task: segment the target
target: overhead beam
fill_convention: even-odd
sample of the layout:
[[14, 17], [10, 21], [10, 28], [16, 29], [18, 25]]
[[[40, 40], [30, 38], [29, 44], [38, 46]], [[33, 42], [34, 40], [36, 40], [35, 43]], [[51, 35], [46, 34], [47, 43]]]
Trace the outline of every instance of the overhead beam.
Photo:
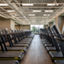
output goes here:
[[[54, 4], [52, 3], [47, 3], [49, 2], [43, 3], [44, 2], [40, 3], [33, 3], [34, 5], [38, 4], [42, 5], [42, 4], [46, 5], [44, 4]], [[60, 5], [63, 4], [64, 4], [64, 2], [60, 2], [62, 3], [55, 3]], [[16, 2], [15, 3], [23, 5], [21, 4], [23, 3]], [[15, 2], [10, 2], [13, 3]], [[26, 2], [25, 4], [27, 4]], [[28, 1], [28, 3], [29, 3], [29, 2]]]
[[[0, 12], [0, 16], [4, 17], [5, 18], [9, 18], [7, 19], [11, 18], [11, 17], [4, 8], [1, 7], [0, 9], [1, 11]], [[2, 13], [2, 11], [3, 11], [3, 12]]]
[[[28, 17], [29, 19], [34, 18], [44, 18], [44, 19], [49, 17], [40, 17], [42, 16], [38, 17], [37, 16], [35, 17]], [[17, 17], [21, 19], [22, 18], [24, 17]]]
[[[11, 4], [9, 0], [5, 0], [9, 4], [10, 7], [16, 11], [17, 13], [19, 13], [19, 15], [23, 16], [25, 18], [26, 21], [29, 21], [23, 13], [22, 9], [19, 10], [19, 8], [15, 5], [15, 3], [12, 4], [12, 3]], [[21, 10], [21, 11], [20, 10]], [[22, 11], [22, 12], [21, 12]]]
[[48, 6], [50, 7], [46, 6], [22, 6], [22, 8], [59, 8], [61, 6], [54, 6], [56, 7]]
[[51, 21], [55, 18], [59, 16], [63, 13], [64, 13], [64, 5], [60, 8], [51, 16], [49, 21]]
[[[32, 7], [28, 6], [20, 6], [23, 8], [59, 8], [60, 6], [55, 7], [57, 6], [54, 7], [50, 6], [52, 7], [44, 6], [30, 6]], [[5, 6], [2, 8], [10, 8], [11, 9], [9, 6], [5, 7]], [[1, 5], [0, 7], [2, 7]]]
[[[44, 12], [41, 12], [41, 14], [52, 14], [53, 12], [52, 13], [46, 12], [48, 13]], [[24, 13], [28, 14], [31, 13], [35, 13], [31, 11], [27, 11], [29, 12], [24, 12]], [[36, 12], [35, 14], [37, 14]]]

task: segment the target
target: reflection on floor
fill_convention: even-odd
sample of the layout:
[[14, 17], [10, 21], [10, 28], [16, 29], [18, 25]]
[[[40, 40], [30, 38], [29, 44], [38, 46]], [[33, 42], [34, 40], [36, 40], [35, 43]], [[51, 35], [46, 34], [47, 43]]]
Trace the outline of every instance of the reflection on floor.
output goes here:
[[41, 42], [39, 35], [35, 35], [31, 45], [25, 57], [24, 56], [24, 60], [20, 63], [23, 64], [52, 64], [52, 62], [44, 47]]

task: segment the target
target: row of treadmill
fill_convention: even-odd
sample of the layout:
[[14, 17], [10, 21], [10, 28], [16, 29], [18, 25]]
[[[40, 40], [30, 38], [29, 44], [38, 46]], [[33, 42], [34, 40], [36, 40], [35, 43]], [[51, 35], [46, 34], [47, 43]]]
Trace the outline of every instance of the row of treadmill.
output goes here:
[[12, 31], [2, 30], [4, 31], [0, 31], [0, 64], [20, 64], [29, 47], [33, 38], [33, 36], [31, 32], [32, 31], [20, 31], [18, 30]]
[[56, 26], [54, 25], [51, 27], [49, 27], [45, 29], [41, 29], [41, 31], [40, 36], [43, 44], [49, 55], [50, 56], [53, 63], [54, 64], [64, 64], [64, 35], [62, 34], [60, 34], [60, 33]]

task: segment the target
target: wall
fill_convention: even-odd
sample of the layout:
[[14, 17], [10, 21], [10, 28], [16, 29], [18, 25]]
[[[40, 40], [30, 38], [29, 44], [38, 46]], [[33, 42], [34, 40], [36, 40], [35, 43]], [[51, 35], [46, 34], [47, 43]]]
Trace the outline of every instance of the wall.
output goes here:
[[55, 19], [55, 23], [57, 27], [61, 34], [62, 32], [63, 34], [63, 29], [64, 21], [64, 17], [62, 16], [57, 17]]
[[7, 28], [8, 30], [13, 29], [11, 30], [15, 30], [15, 22], [13, 20], [9, 19], [7, 19], [0, 17], [0, 29], [4, 29]]
[[19, 29], [24, 30], [30, 30], [30, 25], [15, 25], [15, 27], [17, 30], [21, 30]]
[[10, 29], [10, 21], [11, 20], [7, 19], [0, 18], [0, 29], [6, 29], [4, 28]]
[[63, 24], [62, 32], [64, 35], [64, 21]]
[[10, 20], [10, 28], [11, 30], [15, 30], [15, 22], [12, 20]]
[[23, 30], [30, 30], [30, 25], [22, 25], [21, 28]]
[[56, 17], [55, 20], [55, 24], [58, 29], [58, 17]]
[[15, 25], [15, 29], [18, 30], [20, 30], [20, 28], [21, 30], [20, 25]]
[[61, 34], [62, 32], [63, 26], [64, 18], [62, 15], [60, 18], [59, 16], [58, 24]]

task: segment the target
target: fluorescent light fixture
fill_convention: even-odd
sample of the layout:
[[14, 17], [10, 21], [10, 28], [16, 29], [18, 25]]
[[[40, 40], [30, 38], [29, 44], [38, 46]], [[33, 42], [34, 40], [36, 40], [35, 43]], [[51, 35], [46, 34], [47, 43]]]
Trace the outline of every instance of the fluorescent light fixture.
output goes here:
[[8, 4], [2, 3], [0, 3], [0, 6], [8, 6]]
[[35, 4], [31, 3], [22, 3], [22, 6], [33, 6]]
[[50, 3], [48, 4], [46, 5], [48, 6], [55, 6], [55, 3]]
[[29, 14], [29, 16], [35, 16], [35, 14]]
[[54, 5], [58, 6], [60, 4], [56, 3], [50, 3], [46, 5], [49, 6], [56, 6]]
[[41, 10], [33, 10], [33, 12], [41, 12]]
[[43, 14], [43, 16], [47, 16], [47, 14]]
[[15, 10], [7, 10], [7, 12], [15, 12]]
[[50, 16], [50, 14], [43, 14], [43, 16]]
[[45, 12], [53, 12], [53, 10], [45, 10]]

